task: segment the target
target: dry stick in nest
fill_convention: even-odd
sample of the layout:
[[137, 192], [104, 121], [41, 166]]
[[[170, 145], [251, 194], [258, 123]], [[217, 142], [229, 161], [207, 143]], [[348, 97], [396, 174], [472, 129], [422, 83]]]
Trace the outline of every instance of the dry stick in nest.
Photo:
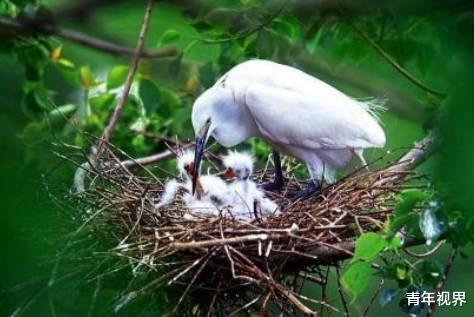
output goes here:
[[[377, 183], [381, 185], [387, 183], [391, 180], [403, 177], [404, 173], [411, 170], [424, 161], [431, 153], [433, 149], [434, 137], [433, 133], [431, 130], [424, 139], [414, 145], [415, 146], [399, 160], [399, 163], [388, 168], [387, 172], [394, 174], [385, 178], [381, 178]], [[355, 241], [346, 241], [335, 244], [333, 247], [325, 246], [317, 247], [310, 251], [310, 254], [326, 261], [329, 263], [350, 258], [351, 256], [349, 252], [353, 252], [355, 249]], [[418, 240], [410, 240], [405, 242], [405, 246], [412, 246], [425, 242]]]
[[[270, 217], [261, 223], [244, 222], [233, 219], [215, 217], [192, 220], [183, 219], [183, 206], [178, 203], [169, 207], [167, 211], [160, 216], [154, 214], [152, 205], [142, 205], [146, 197], [151, 198], [148, 180], [137, 177], [130, 179], [130, 173], [123, 163], [111, 164], [116, 169], [108, 169], [103, 176], [104, 184], [97, 184], [93, 189], [100, 198], [109, 185], [118, 186], [120, 190], [106, 201], [122, 201], [122, 208], [114, 208], [113, 216], [129, 229], [137, 225], [137, 218], [144, 216], [134, 246], [142, 255], [147, 245], [154, 246], [150, 251], [155, 260], [168, 261], [171, 255], [182, 255], [196, 259], [201, 258], [213, 250], [221, 250], [208, 262], [213, 269], [256, 286], [261, 293], [262, 311], [266, 310], [266, 303], [270, 300], [279, 305], [288, 304], [307, 313], [314, 314], [299, 298], [307, 300], [283, 286], [273, 272], [282, 271], [288, 272], [297, 271], [304, 267], [320, 264], [331, 264], [351, 257], [354, 249], [354, 235], [358, 234], [347, 226], [353, 221], [355, 213], [371, 207], [383, 207], [380, 197], [392, 195], [399, 190], [402, 180], [411, 174], [407, 172], [424, 160], [430, 152], [433, 137], [430, 133], [423, 141], [417, 144], [395, 164], [385, 169], [361, 175], [354, 175], [325, 190], [323, 201], [312, 199], [293, 205], [294, 210], [285, 212], [279, 216]], [[365, 230], [373, 230], [378, 227], [363, 217], [359, 217], [360, 226]], [[373, 214], [372, 218], [383, 220], [391, 210], [384, 208]], [[236, 286], [234, 280], [225, 278], [208, 283], [221, 282]], [[177, 271], [180, 277], [192, 271], [184, 268]], [[408, 241], [405, 246], [422, 243], [422, 241]], [[116, 156], [110, 154], [109, 159], [118, 160]], [[230, 268], [222, 262], [227, 258]], [[160, 187], [150, 190], [156, 194]], [[257, 246], [265, 250], [257, 253]], [[297, 208], [307, 208], [301, 212]], [[134, 252], [131, 248], [125, 252]], [[114, 194], [109, 190], [108, 195]]]

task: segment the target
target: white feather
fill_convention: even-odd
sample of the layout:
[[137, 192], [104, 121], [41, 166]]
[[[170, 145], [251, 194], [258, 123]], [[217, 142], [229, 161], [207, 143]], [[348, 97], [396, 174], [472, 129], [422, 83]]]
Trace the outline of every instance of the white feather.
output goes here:
[[220, 144], [226, 147], [234, 146], [253, 136], [261, 137], [271, 144], [275, 149], [300, 159], [306, 163], [312, 178], [319, 179], [323, 177], [332, 178], [336, 169], [346, 166], [355, 154], [361, 157], [363, 149], [371, 147], [383, 147], [385, 143], [385, 134], [377, 119], [377, 112], [381, 110], [381, 102], [375, 99], [360, 101], [350, 97], [324, 82], [295, 68], [264, 60], [252, 60], [240, 64], [231, 69], [209, 89], [196, 100], [192, 113], [192, 122], [196, 133], [202, 128], [207, 119], [211, 119], [210, 135]]

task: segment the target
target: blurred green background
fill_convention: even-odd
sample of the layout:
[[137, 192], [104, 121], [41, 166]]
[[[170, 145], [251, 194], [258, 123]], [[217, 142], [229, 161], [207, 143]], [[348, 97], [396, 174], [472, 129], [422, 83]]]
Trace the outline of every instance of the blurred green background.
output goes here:
[[[438, 316], [471, 316], [474, 312], [472, 258], [472, 214], [474, 183], [474, 104], [472, 94], [474, 7], [471, 1], [393, 1], [377, 4], [367, 1], [297, 1], [240, 1], [156, 1], [146, 45], [149, 50], [175, 46], [180, 51], [178, 56], [164, 59], [143, 61], [140, 66], [139, 89], [127, 104], [113, 141], [136, 157], [166, 149], [164, 140], [177, 136], [184, 141], [192, 137], [189, 115], [193, 100], [230, 67], [249, 58], [265, 58], [296, 66], [353, 96], [386, 98], [388, 110], [381, 115], [387, 134], [387, 150], [400, 151], [422, 137], [429, 128], [439, 129], [439, 152], [420, 169], [432, 175], [433, 183], [455, 216], [446, 216], [456, 230], [449, 241], [461, 245], [465, 258], [458, 257], [445, 288], [450, 291], [466, 291], [467, 303], [463, 308], [439, 308]], [[51, 143], [59, 140], [85, 147], [88, 140], [78, 129], [99, 135], [114, 103], [93, 98], [117, 93], [113, 88], [86, 87], [83, 80], [110, 82], [110, 70], [129, 63], [129, 58], [113, 56], [60, 39], [49, 39], [51, 49], [62, 46], [61, 63], [47, 55], [29, 63], [31, 40], [16, 39], [14, 48], [10, 44], [13, 35], [0, 25], [0, 175], [1, 179], [0, 260], [0, 316], [96, 316], [114, 314], [107, 300], [116, 290], [106, 288], [92, 310], [90, 304], [96, 284], [81, 284], [74, 275], [66, 282], [47, 288], [56, 257], [68, 230], [79, 225], [50, 200], [48, 186], [66, 189], [71, 186], [73, 168], [56, 157], [52, 151], [59, 150]], [[140, 27], [145, 3], [141, 1], [104, 1], [91, 4], [81, 11], [79, 2], [54, 0], [41, 2], [44, 7], [62, 13], [54, 17], [59, 25], [128, 46], [133, 47]], [[396, 71], [356, 30], [352, 24], [372, 39], [415, 77], [431, 88], [447, 93], [446, 98], [419, 88]], [[12, 17], [11, 7], [37, 9], [37, 1], [1, 1], [0, 14]], [[375, 302], [369, 316], [401, 316], [401, 312], [395, 302], [383, 307]], [[74, 105], [73, 122], [53, 119], [51, 112], [64, 105]], [[144, 307], [132, 307], [116, 313], [125, 317], [141, 314], [161, 315], [159, 307], [144, 312]], [[31, 67], [40, 69], [41, 89], [47, 89], [46, 105], [31, 77]], [[260, 158], [269, 148], [254, 140], [249, 144]], [[448, 247], [435, 255], [442, 264], [447, 260]], [[368, 158], [376, 158], [381, 152], [369, 151]]]

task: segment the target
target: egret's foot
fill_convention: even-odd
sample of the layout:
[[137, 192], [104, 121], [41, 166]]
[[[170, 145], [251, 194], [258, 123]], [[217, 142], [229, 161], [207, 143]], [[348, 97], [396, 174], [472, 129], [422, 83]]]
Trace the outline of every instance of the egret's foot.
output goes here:
[[271, 182], [267, 182], [260, 185], [261, 188], [266, 191], [275, 191], [280, 190], [282, 189], [284, 185], [284, 182], [285, 181], [276, 179], [275, 181]]
[[300, 199], [303, 200], [308, 198], [314, 194], [315, 193], [320, 191], [321, 187], [321, 185], [319, 181], [310, 181], [305, 189], [302, 190], [296, 193], [288, 198], [292, 201], [295, 201]]

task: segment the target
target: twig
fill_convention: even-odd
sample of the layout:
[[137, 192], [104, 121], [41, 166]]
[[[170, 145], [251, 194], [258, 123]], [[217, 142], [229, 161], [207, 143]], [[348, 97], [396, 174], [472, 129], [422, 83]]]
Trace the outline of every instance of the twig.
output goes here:
[[417, 253], [407, 249], [403, 248], [403, 251], [409, 255], [416, 258], [424, 258], [430, 256], [436, 252], [445, 242], [445, 240], [441, 240], [431, 249], [429, 251], [422, 253]]
[[177, 249], [192, 249], [208, 247], [210, 246], [227, 245], [235, 244], [244, 242], [259, 241], [269, 240], [281, 238], [287, 235], [278, 235], [280, 234], [272, 235], [263, 233], [261, 234], [254, 234], [238, 237], [225, 238], [199, 241], [195, 242], [175, 242], [171, 244], [171, 247]]
[[[121, 45], [75, 31], [57, 27], [50, 25], [38, 23], [29, 23], [5, 17], [0, 17], [0, 26], [16, 32], [23, 33], [34, 31], [48, 35], [56, 36], [77, 44], [110, 54], [124, 56], [134, 56], [136, 50]], [[140, 52], [140, 57], [147, 59], [154, 59], [170, 57], [177, 55], [177, 48], [166, 48], [158, 50]]]
[[343, 305], [344, 311], [345, 313], [343, 314], [347, 317], [350, 317], [350, 314], [348, 308], [347, 303], [344, 297], [344, 296], [340, 279], [340, 273], [339, 264], [336, 264], [335, 268], [336, 272], [337, 286], [341, 301]]
[[377, 297], [381, 290], [384, 283], [384, 280], [382, 279], [373, 295], [372, 296], [362, 316], [364, 317], [367, 316], [370, 309], [373, 305]]
[[[448, 261], [444, 269], [443, 274], [440, 279], [436, 287], [436, 293], [440, 293], [442, 290], [446, 281], [451, 268], [456, 257], [458, 252], [457, 248], [453, 249], [448, 259]], [[430, 306], [427, 313], [426, 317], [432, 317], [437, 307], [437, 303], [435, 300]]]
[[92, 147], [89, 160], [91, 162], [82, 164], [80, 168], [76, 170], [74, 177], [74, 188], [78, 193], [82, 193], [85, 189], [84, 184], [88, 169], [95, 166], [97, 159], [101, 156], [105, 146], [108, 144], [114, 128], [117, 123], [123, 107], [126, 101], [130, 91], [134, 76], [137, 70], [140, 57], [142, 53], [146, 34], [148, 30], [151, 13], [153, 4], [153, 0], [148, 0], [141, 28], [134, 53], [132, 57], [131, 63], [122, 92], [107, 126], [105, 128], [101, 137], [98, 141], [96, 146]]
[[356, 24], [351, 21], [350, 24], [357, 33], [366, 41], [393, 67], [406, 78], [410, 81], [415, 85], [424, 90], [432, 94], [437, 95], [443, 97], [447, 96], [447, 94], [431, 88], [419, 80], [407, 70], [404, 68], [391, 56], [381, 47], [372, 39], [359, 28]]
[[104, 130], [101, 138], [99, 141], [97, 148], [98, 151], [97, 156], [100, 157], [103, 149], [104, 144], [108, 143], [112, 134], [114, 128], [117, 123], [123, 107], [126, 101], [129, 94], [134, 77], [137, 70], [141, 54], [143, 50], [146, 34], [148, 30], [153, 4], [153, 0], [148, 0], [139, 36], [137, 42], [136, 49], [131, 61], [131, 66], [129, 69], [125, 83], [123, 87], [122, 93], [114, 109], [114, 111], [110, 119], [108, 124]]

